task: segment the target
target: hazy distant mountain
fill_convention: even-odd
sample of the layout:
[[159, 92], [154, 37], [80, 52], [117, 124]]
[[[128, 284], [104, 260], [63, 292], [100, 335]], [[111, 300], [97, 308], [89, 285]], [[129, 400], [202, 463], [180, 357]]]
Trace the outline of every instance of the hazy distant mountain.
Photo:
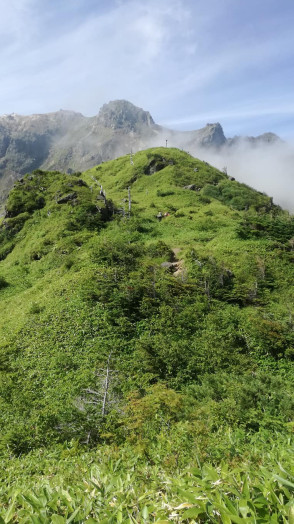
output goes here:
[[13, 114], [0, 117], [0, 200], [3, 200], [15, 181], [24, 174], [39, 168], [50, 170], [59, 170], [67, 172], [82, 171], [88, 168], [132, 151], [136, 151], [152, 146], [166, 145], [166, 139], [168, 145], [187, 149], [199, 146], [210, 148], [220, 148], [228, 145], [232, 147], [244, 140], [253, 145], [258, 141], [271, 142], [278, 139], [273, 133], [267, 133], [256, 138], [252, 137], [227, 139], [219, 123], [208, 124], [202, 129], [186, 132], [173, 131], [162, 127], [156, 124], [149, 112], [143, 110], [124, 100], [116, 100], [102, 106], [97, 116], [86, 117], [79, 113], [61, 110], [57, 112], [27, 116]]
[[266, 132], [256, 137], [249, 136], [251, 137], [246, 136], [244, 137], [240, 136], [236, 136], [232, 138], [228, 138], [227, 141], [227, 145], [229, 146], [233, 146], [242, 144], [254, 146], [257, 146], [261, 144], [275, 144], [278, 142], [282, 142], [282, 141], [279, 136], [274, 133], [270, 132]]

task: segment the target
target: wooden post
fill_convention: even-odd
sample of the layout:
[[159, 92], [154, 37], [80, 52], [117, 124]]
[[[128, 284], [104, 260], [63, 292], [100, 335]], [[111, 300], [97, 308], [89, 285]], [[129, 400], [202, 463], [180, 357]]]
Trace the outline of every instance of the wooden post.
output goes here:
[[129, 185], [128, 190], [128, 216], [130, 219], [131, 211], [131, 189]]

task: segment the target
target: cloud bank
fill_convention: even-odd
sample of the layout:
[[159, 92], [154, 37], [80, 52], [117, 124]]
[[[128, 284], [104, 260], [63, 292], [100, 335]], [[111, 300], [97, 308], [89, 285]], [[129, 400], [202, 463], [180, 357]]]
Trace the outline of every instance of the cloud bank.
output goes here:
[[209, 151], [199, 148], [190, 151], [193, 155], [205, 160], [220, 169], [227, 168], [228, 175], [235, 177], [238, 181], [246, 184], [273, 197], [274, 203], [277, 204], [293, 213], [294, 211], [294, 147], [284, 143], [278, 143], [270, 145], [259, 145], [253, 148], [243, 143], [233, 148], [226, 147], [221, 151]]

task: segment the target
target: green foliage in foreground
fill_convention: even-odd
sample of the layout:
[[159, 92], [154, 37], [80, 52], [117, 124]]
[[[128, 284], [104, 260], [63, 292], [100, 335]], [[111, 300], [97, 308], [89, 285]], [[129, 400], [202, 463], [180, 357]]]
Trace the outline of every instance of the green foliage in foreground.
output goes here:
[[[175, 456], [174, 443], [160, 437], [157, 446], [150, 448], [148, 458], [134, 453], [133, 448], [124, 448], [119, 451], [108, 447], [82, 454], [75, 445], [71, 447], [57, 447], [53, 450], [34, 452], [21, 459], [6, 460], [1, 475], [3, 482], [0, 492], [2, 504], [0, 508], [0, 522], [43, 523], [81, 523], [96, 522], [108, 524], [125, 523], [220, 523], [292, 523], [294, 515], [294, 457], [290, 442], [284, 443], [285, 447], [283, 451], [272, 441], [263, 441], [264, 451], [251, 447], [251, 461], [230, 465], [222, 461], [217, 467], [207, 463], [201, 463], [196, 455], [188, 465], [171, 465], [171, 459]], [[267, 467], [261, 466], [258, 461], [267, 462]], [[272, 445], [271, 452], [266, 451]]]
[[[133, 166], [128, 156], [104, 164], [81, 175], [37, 171], [16, 184], [7, 201], [5, 217], [0, 224], [0, 451], [4, 464], [0, 514], [5, 522], [92, 522], [143, 522], [172, 521], [179, 522], [293, 522], [292, 508], [293, 468], [291, 445], [294, 406], [293, 379], [294, 338], [293, 303], [294, 219], [265, 195], [228, 178], [225, 174], [179, 150], [165, 148], [136, 153]], [[67, 443], [74, 441], [77, 445], [69, 448]]]

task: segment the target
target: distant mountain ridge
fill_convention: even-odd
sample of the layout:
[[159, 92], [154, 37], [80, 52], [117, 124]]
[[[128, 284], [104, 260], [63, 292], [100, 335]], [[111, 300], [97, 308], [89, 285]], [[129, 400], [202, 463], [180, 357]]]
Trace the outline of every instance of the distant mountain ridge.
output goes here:
[[93, 117], [86, 117], [77, 112], [61, 110], [53, 113], [24, 116], [15, 114], [0, 116], [0, 201], [4, 199], [15, 181], [27, 173], [39, 168], [50, 170], [59, 170], [67, 172], [83, 171], [105, 161], [113, 159], [131, 151], [136, 151], [152, 146], [166, 145], [166, 139], [169, 146], [187, 149], [192, 147], [217, 148], [228, 146], [233, 147], [243, 141], [253, 146], [257, 143], [271, 143], [281, 139], [272, 133], [266, 133], [258, 137], [237, 137], [230, 139], [226, 138], [220, 123], [209, 123], [204, 128], [193, 131], [176, 131], [168, 129], [156, 124], [149, 112], [142, 109], [125, 100], [116, 100], [103, 105], [98, 114]]

